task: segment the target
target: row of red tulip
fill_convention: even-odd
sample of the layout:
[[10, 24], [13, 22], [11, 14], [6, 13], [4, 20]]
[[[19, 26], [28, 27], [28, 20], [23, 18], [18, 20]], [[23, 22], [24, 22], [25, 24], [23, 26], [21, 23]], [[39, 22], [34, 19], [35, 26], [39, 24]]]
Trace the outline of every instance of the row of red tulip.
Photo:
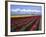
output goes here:
[[42, 16], [32, 16], [28, 17], [23, 17], [15, 18], [11, 18], [11, 24], [13, 29], [15, 26], [15, 30], [18, 31], [26, 31], [24, 30], [31, 31], [36, 30], [38, 25], [40, 24], [38, 24], [40, 20], [40, 17]]

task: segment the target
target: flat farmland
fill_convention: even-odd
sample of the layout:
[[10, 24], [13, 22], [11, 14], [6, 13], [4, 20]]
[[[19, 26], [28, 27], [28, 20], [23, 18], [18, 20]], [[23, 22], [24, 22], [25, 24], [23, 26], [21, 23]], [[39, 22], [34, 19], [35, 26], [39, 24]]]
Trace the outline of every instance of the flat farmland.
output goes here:
[[[41, 24], [40, 22], [41, 22], [41, 16], [32, 16], [32, 15], [30, 16], [30, 15], [27, 16], [27, 15], [26, 16], [21, 16], [21, 15], [20, 16], [19, 15], [18, 16], [13, 16], [11, 17], [11, 32], [16, 32], [16, 31], [37, 31], [40, 30], [41, 27], [40, 26]], [[39, 28], [40, 27], [40, 28]]]

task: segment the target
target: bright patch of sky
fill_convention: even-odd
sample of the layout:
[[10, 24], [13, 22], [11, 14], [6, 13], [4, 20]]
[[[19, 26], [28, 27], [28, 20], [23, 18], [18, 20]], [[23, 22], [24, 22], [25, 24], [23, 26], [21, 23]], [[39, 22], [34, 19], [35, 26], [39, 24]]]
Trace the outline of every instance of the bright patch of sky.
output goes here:
[[42, 7], [41, 6], [37, 6], [27, 5], [11, 5], [10, 7], [11, 13], [12, 15], [17, 14], [37, 14], [41, 15], [42, 11]]

